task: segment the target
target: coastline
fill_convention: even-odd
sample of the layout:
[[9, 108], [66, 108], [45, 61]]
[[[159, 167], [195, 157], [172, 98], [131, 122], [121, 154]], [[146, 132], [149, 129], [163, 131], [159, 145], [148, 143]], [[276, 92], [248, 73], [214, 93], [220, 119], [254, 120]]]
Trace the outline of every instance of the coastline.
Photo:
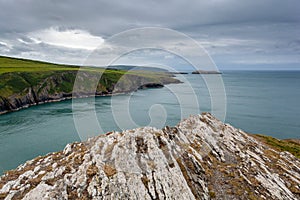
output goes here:
[[[162, 87], [151, 87], [147, 86], [145, 87], [141, 87], [135, 90], [126, 91], [122, 92], [109, 92], [105, 94], [95, 94], [89, 95], [73, 96], [73, 94], [64, 94], [67, 95], [72, 95], [69, 97], [64, 97], [55, 99], [51, 99], [28, 104], [21, 106], [15, 109], [0, 111], [0, 115], [2, 115], [10, 113], [19, 111], [33, 106], [36, 106], [44, 104], [59, 102], [67, 100], [76, 99], [80, 99], [94, 97], [107, 97], [121, 95], [128, 94], [134, 92], [138, 90], [153, 89], [158, 89]], [[173, 82], [160, 84], [162, 85], [163, 88], [165, 86], [163, 85], [174, 84], [178, 84], [183, 83], [177, 79], [175, 79], [179, 81], [177, 82]]]

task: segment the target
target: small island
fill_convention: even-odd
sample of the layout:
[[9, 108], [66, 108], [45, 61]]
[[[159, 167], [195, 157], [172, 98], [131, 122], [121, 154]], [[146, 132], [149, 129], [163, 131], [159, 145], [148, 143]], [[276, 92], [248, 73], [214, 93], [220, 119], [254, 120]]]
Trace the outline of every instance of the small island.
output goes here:
[[223, 74], [221, 72], [217, 71], [213, 71], [199, 70], [195, 70], [197, 71], [193, 71], [192, 74]]

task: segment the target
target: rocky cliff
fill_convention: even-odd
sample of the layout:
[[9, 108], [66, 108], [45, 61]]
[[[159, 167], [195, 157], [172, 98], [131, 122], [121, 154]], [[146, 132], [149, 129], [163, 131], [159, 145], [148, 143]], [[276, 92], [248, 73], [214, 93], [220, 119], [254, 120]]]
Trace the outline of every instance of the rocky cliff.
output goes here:
[[290, 153], [277, 151], [244, 132], [218, 120], [208, 113], [204, 113], [181, 121], [176, 127], [166, 127], [161, 130], [150, 127], [139, 128], [120, 132], [112, 132], [92, 138], [85, 142], [67, 145], [62, 152], [52, 153], [29, 161], [15, 169], [6, 173], [0, 180], [0, 198], [5, 199], [138, 199], [272, 199], [300, 199], [300, 160]]
[[[72, 98], [73, 87], [77, 74], [77, 70], [67, 70], [65, 71], [28, 72], [13, 72], [0, 74], [0, 114], [21, 109], [33, 105]], [[84, 79], [79, 89], [75, 95], [75, 97], [83, 97], [97, 95], [110, 95], [114, 93], [122, 93], [131, 92], [138, 89], [156, 87], [161, 87], [165, 84], [174, 83], [179, 83], [180, 81], [165, 73], [152, 73], [148, 72], [138, 73], [128, 73], [119, 70], [117, 71], [109, 70], [108, 72], [104, 73], [98, 82], [98, 73], [86, 71], [86, 72], [81, 71], [80, 76]], [[94, 89], [93, 83], [98, 83], [97, 88], [96, 91], [89, 91]]]

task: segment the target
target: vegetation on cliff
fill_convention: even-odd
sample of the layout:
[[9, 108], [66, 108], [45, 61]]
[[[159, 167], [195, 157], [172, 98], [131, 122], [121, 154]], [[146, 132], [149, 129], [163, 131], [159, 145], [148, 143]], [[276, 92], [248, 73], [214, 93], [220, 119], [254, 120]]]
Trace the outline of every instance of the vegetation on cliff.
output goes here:
[[265, 144], [270, 146], [275, 149], [281, 151], [285, 151], [289, 152], [300, 159], [300, 140], [294, 139], [289, 139], [281, 140], [270, 136], [255, 134], [257, 135], [253, 135], [255, 138], [259, 140]]
[[[178, 83], [179, 81], [175, 79], [170, 75], [162, 72], [144, 71], [129, 71], [99, 68], [91, 67], [87, 67], [82, 70], [78, 66], [54, 64], [38, 61], [5, 57], [0, 57], [0, 112], [12, 111], [23, 107], [53, 100], [60, 100], [64, 98], [70, 98], [72, 94], [74, 82], [76, 78], [79, 68], [86, 78], [86, 80], [80, 91], [83, 95], [87, 91], [89, 91], [94, 81], [97, 80], [99, 73], [102, 73], [101, 79], [99, 80], [96, 91], [96, 95], [106, 95], [108, 94], [133, 91], [144, 85], [151, 84], [159, 84]], [[91, 95], [88, 92], [84, 95]]]

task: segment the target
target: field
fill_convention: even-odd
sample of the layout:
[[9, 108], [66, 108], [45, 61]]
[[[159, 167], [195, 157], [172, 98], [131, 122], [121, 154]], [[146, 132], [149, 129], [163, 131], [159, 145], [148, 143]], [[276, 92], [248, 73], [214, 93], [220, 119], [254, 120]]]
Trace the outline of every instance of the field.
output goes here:
[[46, 71], [51, 71], [70, 70], [78, 70], [79, 68], [80, 67], [69, 65], [65, 65], [55, 64], [39, 61], [29, 60], [25, 59], [13, 58], [8, 57], [0, 56], [0, 74], [6, 73], [9, 72], [34, 72], [39, 71], [37, 72]]

